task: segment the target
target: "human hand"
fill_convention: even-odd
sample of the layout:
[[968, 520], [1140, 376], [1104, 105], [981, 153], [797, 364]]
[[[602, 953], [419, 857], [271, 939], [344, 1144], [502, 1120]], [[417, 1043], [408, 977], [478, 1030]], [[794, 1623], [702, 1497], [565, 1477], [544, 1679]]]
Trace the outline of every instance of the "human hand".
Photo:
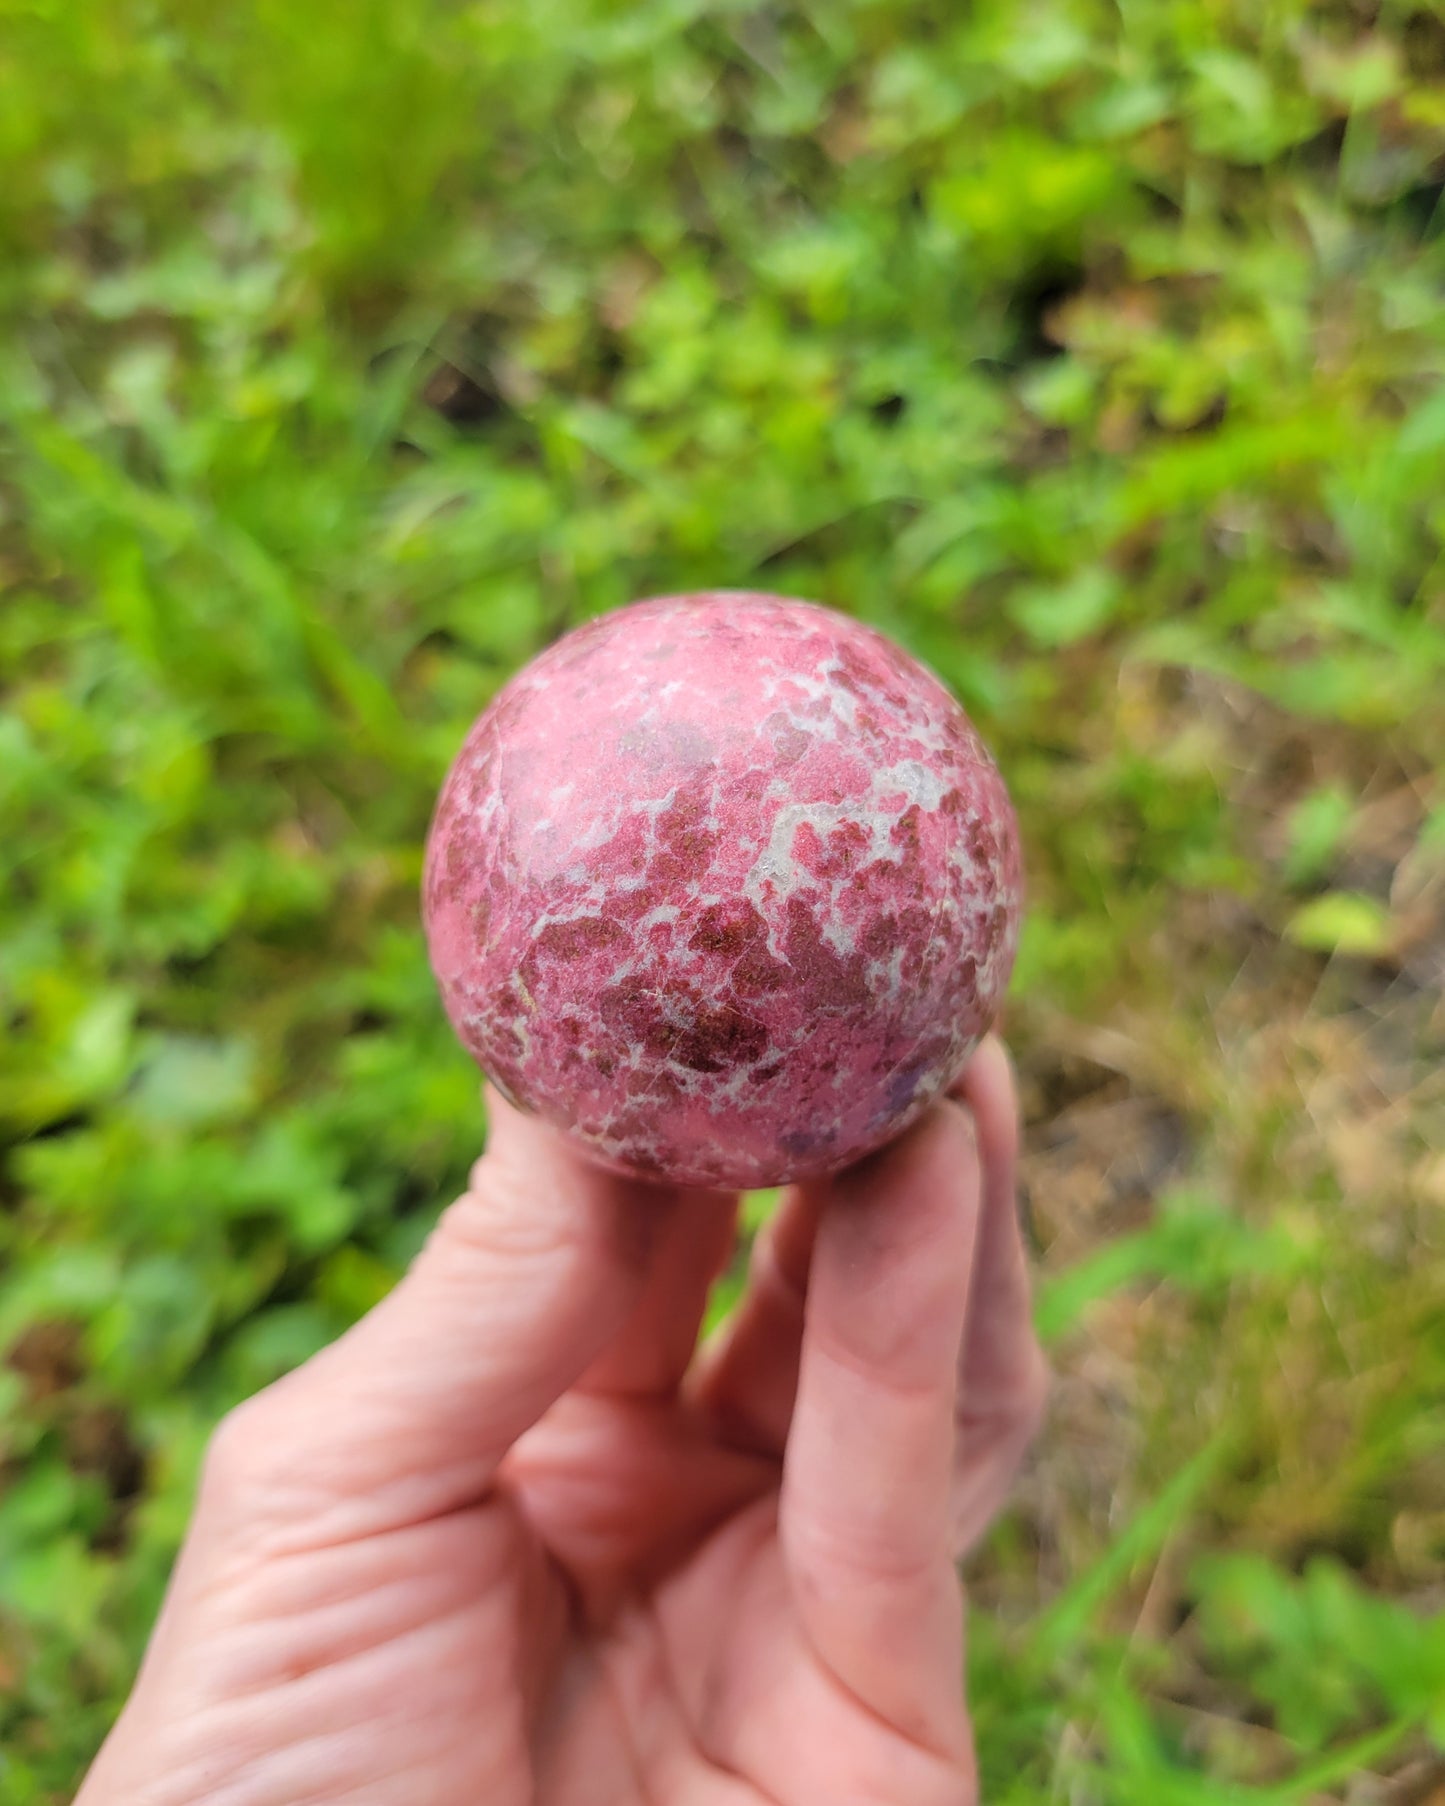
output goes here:
[[956, 1090], [897, 1143], [836, 1178], [792, 1189], [756, 1246], [746, 1296], [717, 1347], [694, 1354], [706, 1294], [733, 1245], [736, 1199], [627, 1182], [589, 1167], [559, 1136], [492, 1097], [489, 1149], [412, 1270], [384, 1302], [335, 1345], [231, 1414], [213, 1439], [194, 1520], [132, 1698], [79, 1796], [84, 1806], [802, 1806], [965, 1806], [976, 1797], [962, 1672], [963, 1608], [953, 1564], [998, 1510], [1040, 1415], [1045, 1385], [1015, 1213], [1016, 1107], [1006, 1054], [987, 1041]]

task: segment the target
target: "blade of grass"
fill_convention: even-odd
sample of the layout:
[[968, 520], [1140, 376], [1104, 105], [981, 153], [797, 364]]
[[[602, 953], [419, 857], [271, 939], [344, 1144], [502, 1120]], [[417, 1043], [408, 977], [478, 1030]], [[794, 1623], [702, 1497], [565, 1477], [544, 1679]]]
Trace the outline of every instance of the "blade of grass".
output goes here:
[[1080, 1643], [1097, 1612], [1115, 1594], [1139, 1564], [1157, 1551], [1196, 1501], [1220, 1467], [1229, 1444], [1227, 1435], [1222, 1432], [1197, 1453], [1150, 1504], [1144, 1507], [1100, 1559], [1073, 1582], [1044, 1613], [1034, 1628], [1031, 1656], [1038, 1664], [1053, 1665]]

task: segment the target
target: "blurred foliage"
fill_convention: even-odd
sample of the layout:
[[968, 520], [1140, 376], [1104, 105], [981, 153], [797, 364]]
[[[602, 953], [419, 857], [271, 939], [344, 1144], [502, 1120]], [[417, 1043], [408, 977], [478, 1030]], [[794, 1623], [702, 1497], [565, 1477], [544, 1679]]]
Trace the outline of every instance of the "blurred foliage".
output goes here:
[[0, 1135], [0, 1802], [63, 1799], [124, 1692], [184, 1523], [199, 1452], [218, 1413], [334, 1336], [393, 1283], [480, 1142], [475, 1076], [445, 1030], [415, 922], [419, 851], [436, 785], [467, 723], [509, 671], [572, 621], [647, 592], [742, 584], [829, 599], [894, 633], [943, 673], [999, 753], [1025, 823], [1033, 904], [1009, 1017], [1030, 1118], [1026, 1174], [1060, 1379], [1054, 1423], [1014, 1512], [976, 1568], [973, 1681], [988, 1799], [1153, 1806], [1382, 1797], [1445, 1748], [1445, 1095], [1439, 1082], [1445, 966], [1445, 234], [1445, 11], [1438, 0], [532, 0], [246, 0], [0, 0]]

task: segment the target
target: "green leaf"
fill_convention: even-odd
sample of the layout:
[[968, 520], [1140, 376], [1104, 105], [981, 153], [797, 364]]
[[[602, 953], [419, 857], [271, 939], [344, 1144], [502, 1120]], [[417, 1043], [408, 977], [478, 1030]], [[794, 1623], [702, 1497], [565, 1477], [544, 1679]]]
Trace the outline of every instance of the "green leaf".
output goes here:
[[1285, 928], [1286, 937], [1295, 944], [1310, 951], [1370, 958], [1386, 955], [1394, 942], [1394, 927], [1388, 910], [1376, 899], [1356, 892], [1330, 892], [1310, 901], [1292, 915]]
[[1288, 846], [1283, 866], [1284, 879], [1293, 888], [1301, 888], [1316, 882], [1326, 873], [1340, 846], [1353, 815], [1353, 802], [1341, 787], [1327, 785], [1310, 793], [1291, 812], [1288, 825]]
[[1182, 1188], [1159, 1200], [1156, 1219], [1147, 1229], [1111, 1240], [1089, 1257], [1046, 1279], [1040, 1287], [1035, 1310], [1035, 1323], [1044, 1342], [1056, 1341], [1078, 1325], [1090, 1306], [1142, 1280], [1165, 1281], [1184, 1292], [1206, 1295], [1220, 1291], [1237, 1280], [1305, 1269], [1317, 1252], [1281, 1216], [1262, 1227], [1221, 1209], [1209, 1194]]
[[0, 1568], [0, 1602], [45, 1631], [63, 1633], [77, 1641], [86, 1635], [106, 1591], [109, 1577], [106, 1564], [88, 1552], [80, 1538], [67, 1534], [28, 1550]]
[[138, 1115], [155, 1125], [195, 1129], [244, 1116], [254, 1100], [254, 1048], [238, 1039], [220, 1041], [198, 1036], [162, 1036], [142, 1063], [132, 1105]]
[[1098, 567], [1087, 567], [1065, 583], [1051, 588], [1036, 587], [1024, 590], [1010, 600], [1010, 612], [1037, 645], [1048, 647], [1065, 647], [1099, 631], [1114, 617], [1122, 599], [1121, 586], [1111, 573]]

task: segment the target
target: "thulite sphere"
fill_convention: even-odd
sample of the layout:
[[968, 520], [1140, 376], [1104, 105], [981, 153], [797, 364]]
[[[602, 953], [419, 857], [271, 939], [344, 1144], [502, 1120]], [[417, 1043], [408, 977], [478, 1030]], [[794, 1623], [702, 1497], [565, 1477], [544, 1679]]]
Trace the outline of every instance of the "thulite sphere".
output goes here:
[[1021, 879], [1016, 822], [1003, 782], [963, 711], [930, 673], [884, 637], [827, 608], [753, 593], [717, 592], [647, 601], [593, 621], [555, 643], [508, 684], [473, 727], [442, 789], [427, 847], [423, 910], [433, 968], [458, 1036], [507, 1098], [572, 1133], [604, 1165], [640, 1176], [708, 1187], [761, 1187], [837, 1169], [893, 1137], [954, 1079], [997, 1010], [1016, 951]]

